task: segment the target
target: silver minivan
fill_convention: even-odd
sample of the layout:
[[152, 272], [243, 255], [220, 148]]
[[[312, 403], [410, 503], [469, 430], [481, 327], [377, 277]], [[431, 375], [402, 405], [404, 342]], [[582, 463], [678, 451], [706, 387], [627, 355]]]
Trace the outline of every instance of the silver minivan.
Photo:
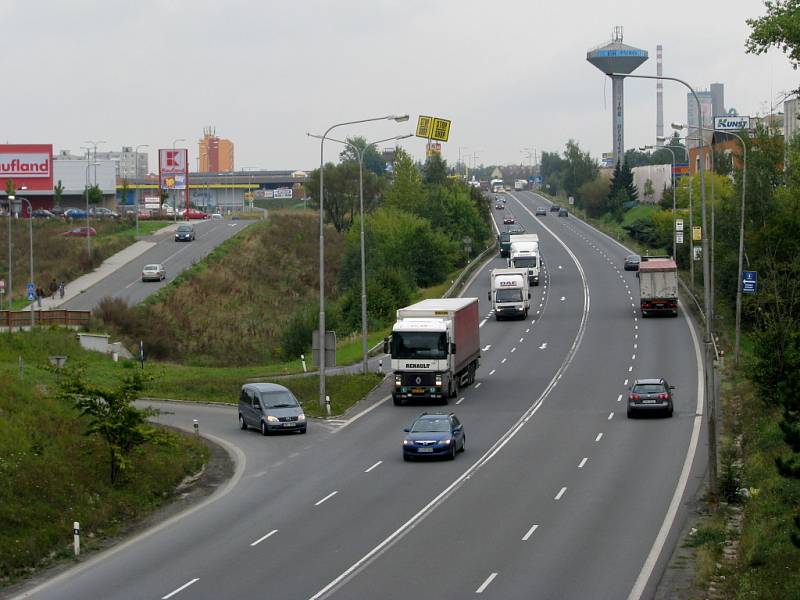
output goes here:
[[306, 418], [301, 405], [291, 392], [286, 387], [271, 383], [250, 383], [242, 386], [240, 394], [238, 416], [240, 428], [244, 431], [250, 427], [260, 430], [263, 436], [278, 431], [298, 431], [306, 434], [307, 425]]

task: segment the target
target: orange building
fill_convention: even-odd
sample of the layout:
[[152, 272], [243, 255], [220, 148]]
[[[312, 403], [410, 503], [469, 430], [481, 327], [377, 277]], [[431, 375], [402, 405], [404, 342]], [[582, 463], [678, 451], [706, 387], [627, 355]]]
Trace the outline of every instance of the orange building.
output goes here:
[[199, 141], [199, 172], [203, 173], [210, 172], [226, 172], [234, 170], [234, 146], [233, 142], [227, 139], [221, 139], [216, 135], [214, 127], [208, 127], [203, 130], [204, 135]]

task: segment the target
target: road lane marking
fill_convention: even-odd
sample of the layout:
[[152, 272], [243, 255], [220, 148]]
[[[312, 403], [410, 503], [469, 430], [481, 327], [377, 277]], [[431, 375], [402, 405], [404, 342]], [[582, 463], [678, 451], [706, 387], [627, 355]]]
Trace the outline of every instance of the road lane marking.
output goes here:
[[634, 343], [633, 347], [635, 348], [633, 349], [637, 349], [638, 348], [638, 344]]
[[456, 403], [456, 405], [458, 405], [462, 403], [465, 398], [463, 397], [461, 397]]
[[382, 461], [378, 461], [363, 472], [368, 473], [377, 467], [382, 464]]
[[603, 437], [603, 433], [601, 431], [597, 436], [595, 440], [595, 442], [599, 442], [602, 438]]
[[198, 581], [200, 578], [194, 578], [182, 586], [164, 596], [163, 596], [161, 600], [167, 600]]
[[631, 360], [635, 360], [636, 356], [636, 354], [633, 354]]
[[581, 461], [578, 466], [578, 468], [583, 468], [587, 461], [588, 461], [588, 457], [584, 457]]
[[527, 541], [531, 536], [538, 528], [539, 526], [538, 524], [534, 524], [526, 533], [522, 538], [522, 541]]
[[516, 347], [514, 347], [509, 351], [512, 353], [514, 353], [516, 351]]
[[501, 361], [501, 364], [504, 364], [507, 360], [507, 358], [503, 358]]
[[524, 338], [522, 337], [520, 338], [519, 339], [519, 343], [522, 343], [524, 340]]
[[484, 319], [484, 320], [480, 322], [479, 327], [479, 328], [483, 326], [487, 321], [487, 319]]
[[628, 371], [628, 372], [632, 372], [632, 366], [629, 366]]
[[489, 375], [493, 375], [496, 371], [497, 370], [493, 369], [489, 372]]
[[564, 302], [566, 298], [563, 295], [560, 300], [562, 302]]
[[482, 383], [483, 382], [478, 382], [474, 385], [475, 389], [476, 389], [480, 387]]
[[275, 529], [250, 544], [251, 547], [256, 545], [267, 539], [279, 531]]
[[627, 379], [625, 379], [623, 385], [626, 386], [628, 385], [629, 380]]
[[338, 494], [338, 491], [334, 491], [325, 497], [315, 503], [314, 506], [318, 506], [320, 505], [331, 498], [337, 494]]
[[555, 497], [554, 496], [554, 500], [560, 500], [562, 496], [563, 496], [567, 489], [567, 487], [562, 487]]
[[542, 345], [538, 348], [541, 350], [546, 349], [547, 347], [547, 343], [542, 343]]
[[492, 346], [491, 344], [488, 344], [481, 350], [485, 352], [489, 350]]
[[622, 394], [619, 394], [617, 400], [617, 402], [620, 402], [622, 399]]
[[526, 331], [526, 333], [529, 333], [530, 332], [530, 328], [527, 328]]
[[608, 420], [612, 420], [614, 415], [614, 411], [610, 412], [609, 417], [608, 415]]
[[487, 578], [476, 591], [475, 593], [477, 594], [481, 594], [488, 586], [494, 579], [497, 575], [498, 573], [495, 572], [490, 574]]

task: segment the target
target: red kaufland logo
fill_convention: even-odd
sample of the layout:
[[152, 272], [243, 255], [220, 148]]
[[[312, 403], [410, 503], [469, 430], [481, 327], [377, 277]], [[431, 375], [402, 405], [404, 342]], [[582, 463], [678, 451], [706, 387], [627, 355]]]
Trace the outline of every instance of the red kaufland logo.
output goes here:
[[8, 153], [4, 154], [0, 154], [0, 176], [11, 177], [38, 178], [49, 178], [51, 174], [51, 163], [50, 156], [46, 153]]

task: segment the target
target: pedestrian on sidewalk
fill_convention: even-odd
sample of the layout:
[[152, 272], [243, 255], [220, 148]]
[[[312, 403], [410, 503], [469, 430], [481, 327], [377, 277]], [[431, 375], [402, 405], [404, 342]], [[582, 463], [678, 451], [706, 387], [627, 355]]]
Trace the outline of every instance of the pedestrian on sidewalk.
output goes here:
[[65, 294], [65, 282], [62, 280], [59, 284], [58, 288], [59, 294], [61, 299], [63, 299]]
[[36, 288], [36, 296], [38, 307], [41, 308], [42, 306], [42, 299], [44, 296], [44, 290], [40, 286]]
[[53, 278], [49, 285], [49, 289], [52, 299], [55, 299], [56, 293], [58, 290], [58, 285], [55, 278]]

